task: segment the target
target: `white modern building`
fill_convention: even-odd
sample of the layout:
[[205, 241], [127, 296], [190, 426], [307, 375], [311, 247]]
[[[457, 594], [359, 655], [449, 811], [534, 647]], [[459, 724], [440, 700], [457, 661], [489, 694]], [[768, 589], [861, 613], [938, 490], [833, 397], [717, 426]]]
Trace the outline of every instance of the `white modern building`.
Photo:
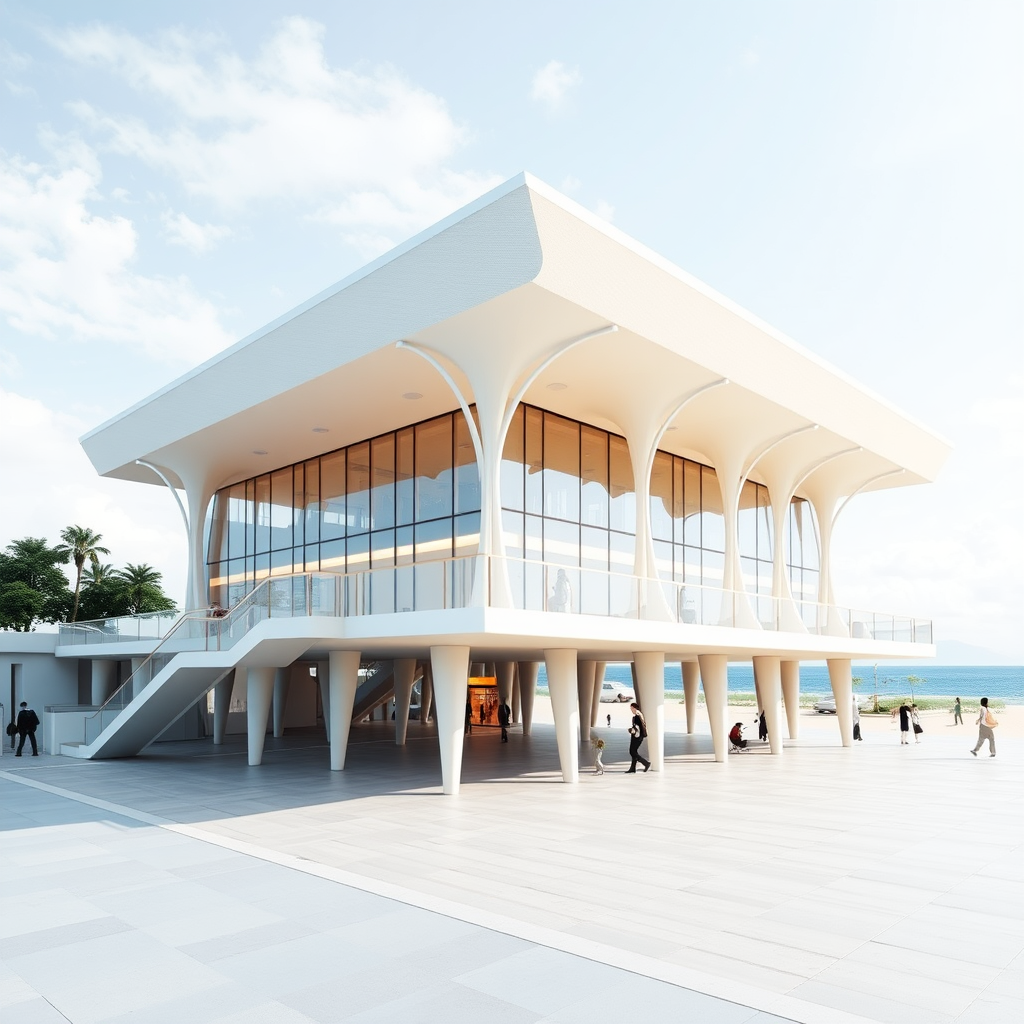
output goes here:
[[393, 696], [396, 742], [405, 741], [411, 696], [419, 682], [423, 715], [435, 707], [444, 792], [458, 792], [465, 714], [490, 713], [486, 692], [467, 687], [470, 676], [489, 676], [529, 732], [538, 666], [545, 664], [564, 780], [576, 782], [580, 741], [595, 718], [604, 663], [632, 661], [655, 771], [663, 766], [662, 706], [665, 661], [681, 663], [690, 728], [703, 685], [718, 761], [726, 761], [726, 665], [752, 660], [773, 754], [782, 755], [782, 728], [796, 734], [800, 660], [828, 660], [841, 742], [851, 744], [851, 660], [934, 656], [930, 622], [835, 606], [829, 553], [836, 519], [854, 495], [932, 481], [949, 453], [944, 441], [750, 314], [532, 177], [520, 175], [89, 433], [81, 441], [99, 474], [173, 489], [189, 534], [188, 613], [174, 623], [144, 619], [63, 627], [57, 656], [92, 660], [92, 706], [82, 736], [61, 749], [80, 757], [134, 754], [213, 691], [215, 743], [228, 727], [232, 694], [245, 711], [250, 763], [259, 765], [271, 713], [276, 733], [287, 722], [289, 681], [319, 679], [333, 770], [343, 769], [350, 725]]

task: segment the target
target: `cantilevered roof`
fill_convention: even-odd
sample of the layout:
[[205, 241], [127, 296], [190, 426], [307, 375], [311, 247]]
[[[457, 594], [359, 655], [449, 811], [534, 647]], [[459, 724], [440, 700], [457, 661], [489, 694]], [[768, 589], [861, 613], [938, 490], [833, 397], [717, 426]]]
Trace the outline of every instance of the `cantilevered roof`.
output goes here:
[[750, 448], [813, 423], [818, 428], [794, 440], [794, 457], [807, 466], [838, 452], [849, 453], [825, 467], [836, 493], [848, 493], [876, 476], [880, 487], [933, 480], [950, 451], [943, 440], [812, 353], [532, 176], [521, 174], [191, 371], [81, 438], [83, 446], [100, 475], [158, 483], [138, 459], [166, 468], [176, 483], [188, 478], [216, 488], [455, 408], [454, 396], [435, 369], [396, 341], [409, 340], [439, 353], [470, 402], [489, 400], [475, 389], [514, 390], [518, 380], [566, 341], [613, 323], [619, 330], [579, 345], [555, 360], [525, 394], [524, 401], [628, 435], [638, 407], [670, 410], [679, 397], [713, 380], [729, 380], [686, 408], [662, 442], [662, 449], [712, 462], [723, 435], [749, 437]]

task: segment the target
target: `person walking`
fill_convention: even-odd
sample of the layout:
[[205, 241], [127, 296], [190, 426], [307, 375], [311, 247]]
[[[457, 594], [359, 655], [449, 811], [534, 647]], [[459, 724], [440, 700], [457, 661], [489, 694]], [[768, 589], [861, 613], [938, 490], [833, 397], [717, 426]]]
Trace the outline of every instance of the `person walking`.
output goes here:
[[910, 709], [904, 701], [898, 709], [900, 734], [900, 744], [904, 745], [909, 743], [910, 719]]
[[979, 728], [979, 733], [977, 743], [971, 751], [972, 755], [977, 756], [978, 751], [986, 740], [989, 742], [990, 757], [996, 757], [996, 752], [993, 729], [999, 725], [993, 713], [989, 709], [989, 701], [987, 697], [981, 699], [978, 719], [976, 723]]
[[852, 711], [853, 733], [853, 739], [861, 742], [862, 738], [860, 720], [860, 712], [856, 694], [852, 698]]
[[497, 713], [499, 724], [501, 728], [501, 742], [508, 743], [508, 728], [511, 716], [511, 709], [507, 703], [501, 702], [499, 704]]
[[766, 715], [764, 710], [761, 710], [758, 722], [758, 737], [760, 742], [766, 742], [768, 739], [768, 729], [766, 721]]
[[30, 740], [32, 751], [32, 756], [38, 756], [38, 748], [35, 734], [40, 721], [35, 711], [28, 708], [27, 702], [21, 702], [16, 724], [19, 737], [19, 742], [15, 756], [21, 757], [26, 739]]
[[465, 708], [465, 712], [464, 735], [472, 734], [472, 730], [473, 712], [471, 702], [467, 701]]
[[640, 754], [640, 747], [647, 734], [646, 721], [637, 703], [631, 703], [630, 707], [633, 712], [632, 724], [629, 729], [630, 737], [629, 752], [631, 759], [631, 766], [626, 773], [636, 773], [637, 763], [643, 763], [645, 774], [650, 768], [652, 763]]
[[960, 698], [956, 697], [953, 709], [954, 719], [954, 725], [963, 724], [961, 704]]

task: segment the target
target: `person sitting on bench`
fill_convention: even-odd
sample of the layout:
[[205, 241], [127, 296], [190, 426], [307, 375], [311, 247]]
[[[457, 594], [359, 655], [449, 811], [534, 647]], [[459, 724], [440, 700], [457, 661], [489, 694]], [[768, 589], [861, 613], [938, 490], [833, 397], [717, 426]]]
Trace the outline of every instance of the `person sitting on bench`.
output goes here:
[[729, 732], [729, 740], [733, 747], [740, 749], [746, 748], [748, 741], [743, 738], [742, 733], [742, 723], [737, 722]]

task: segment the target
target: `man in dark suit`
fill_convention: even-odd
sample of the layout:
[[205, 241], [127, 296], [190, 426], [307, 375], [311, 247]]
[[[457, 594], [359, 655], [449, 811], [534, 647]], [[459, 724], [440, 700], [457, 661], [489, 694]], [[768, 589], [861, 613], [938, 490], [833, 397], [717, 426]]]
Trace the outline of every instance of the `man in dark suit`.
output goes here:
[[19, 743], [15, 756], [21, 757], [26, 737], [31, 741], [32, 756], [38, 756], [38, 749], [35, 735], [36, 729], [40, 723], [39, 719], [34, 710], [28, 708], [27, 702], [22, 701], [20, 706], [20, 710], [17, 719], [17, 729], [19, 736]]
[[507, 731], [511, 716], [511, 709], [507, 703], [503, 702], [499, 704], [497, 712], [499, 724], [501, 728], [501, 742], [508, 742], [508, 733]]

